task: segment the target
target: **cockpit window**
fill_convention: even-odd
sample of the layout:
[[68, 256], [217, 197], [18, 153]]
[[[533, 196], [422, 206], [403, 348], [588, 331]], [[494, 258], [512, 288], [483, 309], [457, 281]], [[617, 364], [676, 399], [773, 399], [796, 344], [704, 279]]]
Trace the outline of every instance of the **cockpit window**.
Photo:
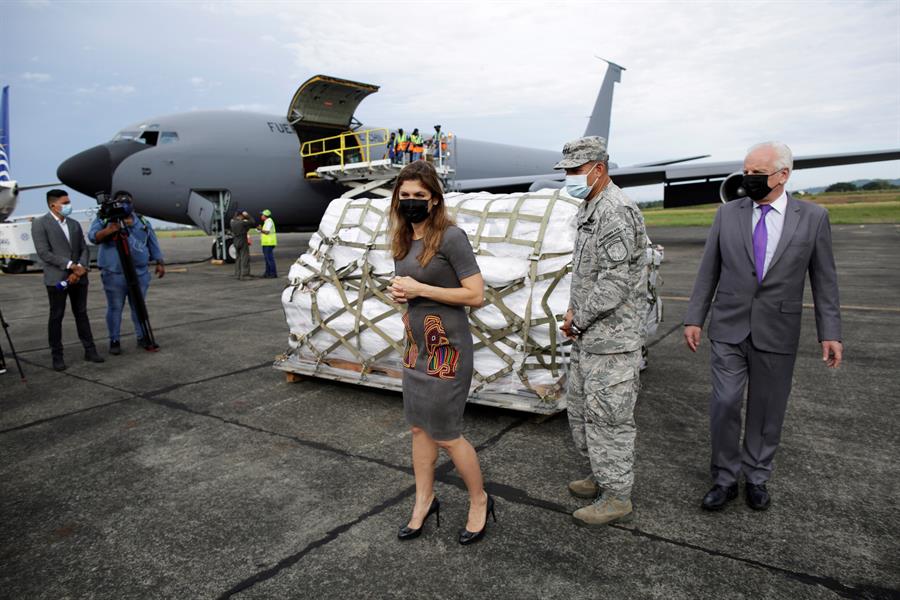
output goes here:
[[138, 137], [139, 133], [138, 131], [121, 131], [115, 135], [112, 141], [125, 141], [134, 140]]
[[177, 142], [179, 139], [177, 132], [166, 131], [161, 133], [159, 140], [159, 144], [168, 144]]
[[140, 136], [138, 141], [142, 141], [148, 145], [153, 146], [157, 145], [160, 133], [159, 131], [144, 131]]

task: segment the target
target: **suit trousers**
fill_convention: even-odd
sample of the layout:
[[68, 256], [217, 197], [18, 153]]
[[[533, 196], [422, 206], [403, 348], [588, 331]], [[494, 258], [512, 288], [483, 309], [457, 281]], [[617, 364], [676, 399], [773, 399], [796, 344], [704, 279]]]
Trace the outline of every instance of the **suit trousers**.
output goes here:
[[[709, 406], [711, 449], [711, 474], [716, 484], [728, 487], [736, 482], [739, 474], [743, 470], [746, 482], [762, 485], [770, 478], [775, 454], [780, 440], [796, 355], [765, 352], [756, 348], [749, 337], [739, 344], [732, 344], [711, 340], [712, 393]], [[746, 388], [746, 418], [743, 449], [740, 444], [741, 430], [741, 410]]]
[[78, 336], [85, 350], [91, 350], [95, 348], [88, 316], [87, 309], [88, 281], [84, 281], [71, 285], [61, 291], [54, 286], [46, 286], [50, 307], [50, 312], [48, 326], [49, 345], [53, 356], [63, 357], [62, 330], [62, 323], [65, 313], [67, 296], [70, 300], [72, 313], [75, 319]]

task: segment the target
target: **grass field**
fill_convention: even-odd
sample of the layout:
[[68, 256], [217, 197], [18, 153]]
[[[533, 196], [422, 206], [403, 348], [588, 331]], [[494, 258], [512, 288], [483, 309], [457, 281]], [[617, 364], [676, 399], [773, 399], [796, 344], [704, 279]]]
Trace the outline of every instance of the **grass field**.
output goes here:
[[[900, 190], [878, 192], [828, 193], [804, 196], [803, 199], [822, 205], [828, 210], [832, 224], [900, 224]], [[711, 204], [692, 207], [669, 209], [655, 208], [643, 210], [646, 225], [654, 227], [669, 226], [710, 226], [720, 204]]]

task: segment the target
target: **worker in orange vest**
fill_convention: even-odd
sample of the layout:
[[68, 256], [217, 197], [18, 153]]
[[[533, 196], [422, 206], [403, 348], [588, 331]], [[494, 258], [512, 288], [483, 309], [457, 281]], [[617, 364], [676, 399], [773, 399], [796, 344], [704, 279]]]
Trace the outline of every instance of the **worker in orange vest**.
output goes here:
[[408, 161], [406, 159], [409, 149], [409, 135], [404, 133], [404, 131], [401, 127], [396, 138], [396, 148], [395, 153], [400, 162], [404, 164]]
[[419, 130], [415, 128], [410, 136], [410, 149], [413, 161], [421, 159], [424, 151], [424, 142], [423, 137], [419, 134]]

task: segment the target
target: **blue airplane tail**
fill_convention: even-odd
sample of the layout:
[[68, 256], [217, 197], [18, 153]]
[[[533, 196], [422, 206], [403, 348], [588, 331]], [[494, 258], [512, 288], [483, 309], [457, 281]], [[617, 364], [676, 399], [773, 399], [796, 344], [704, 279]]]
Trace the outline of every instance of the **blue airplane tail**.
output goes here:
[[2, 98], [0, 98], [0, 181], [10, 181], [9, 170], [10, 157], [9, 136], [9, 86], [4, 86], [2, 92]]

